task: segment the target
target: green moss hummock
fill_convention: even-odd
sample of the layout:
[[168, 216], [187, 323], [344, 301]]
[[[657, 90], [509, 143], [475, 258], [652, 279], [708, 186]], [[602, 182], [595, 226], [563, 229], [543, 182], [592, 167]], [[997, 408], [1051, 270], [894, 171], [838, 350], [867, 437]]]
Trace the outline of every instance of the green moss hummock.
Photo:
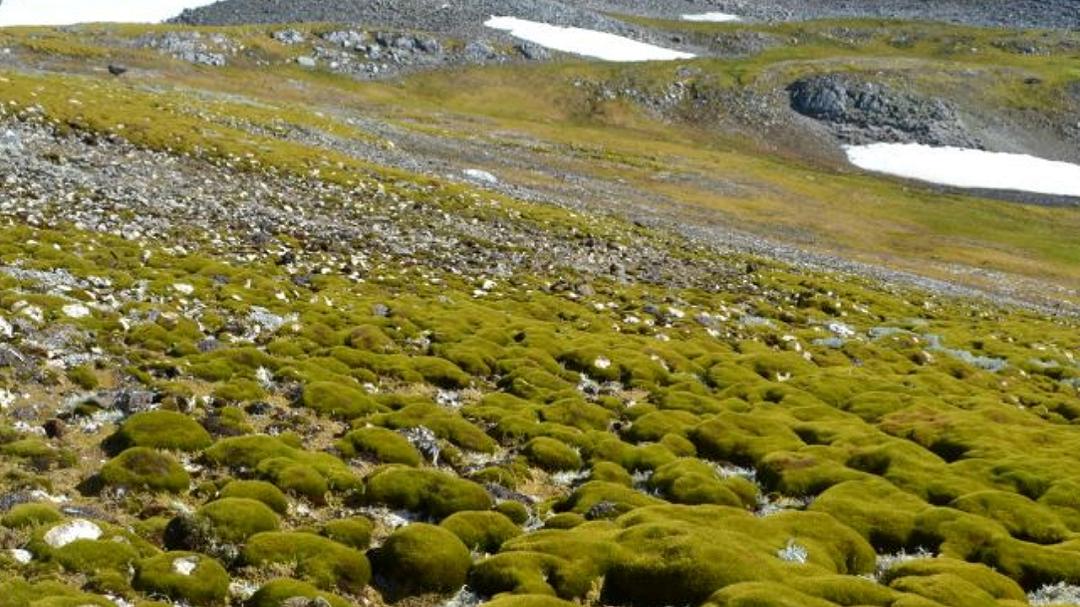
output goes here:
[[415, 523], [395, 531], [373, 555], [372, 561], [376, 574], [376, 581], [386, 595], [395, 600], [403, 597], [431, 593], [445, 593], [458, 590], [465, 582], [471, 563], [469, 550], [456, 535], [441, 527], [420, 523]]

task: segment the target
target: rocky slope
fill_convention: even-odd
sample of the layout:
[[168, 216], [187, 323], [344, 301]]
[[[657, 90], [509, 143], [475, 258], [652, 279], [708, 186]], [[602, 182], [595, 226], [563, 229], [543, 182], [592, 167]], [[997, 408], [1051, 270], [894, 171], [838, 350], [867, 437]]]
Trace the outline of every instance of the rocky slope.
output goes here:
[[[1080, 605], [1080, 329], [1076, 308], [1076, 209], [1025, 206], [864, 175], [830, 164], [838, 141], [860, 137], [945, 137], [996, 132], [968, 119], [1034, 113], [1022, 125], [1058, 125], [1074, 93], [1067, 35], [1006, 38], [1055, 48], [1043, 56], [1015, 53], [999, 33], [912, 24], [867, 30], [831, 24], [740, 29], [788, 41], [742, 58], [621, 66], [505, 58], [466, 67], [436, 63], [377, 79], [332, 65], [331, 47], [365, 63], [373, 46], [416, 62], [430, 36], [449, 47], [452, 36], [355, 23], [207, 29], [136, 25], [0, 33], [0, 131], [0, 604], [4, 607], [662, 607], [1040, 607]], [[949, 42], [971, 37], [986, 51], [956, 53]], [[677, 35], [713, 36], [708, 26]]]

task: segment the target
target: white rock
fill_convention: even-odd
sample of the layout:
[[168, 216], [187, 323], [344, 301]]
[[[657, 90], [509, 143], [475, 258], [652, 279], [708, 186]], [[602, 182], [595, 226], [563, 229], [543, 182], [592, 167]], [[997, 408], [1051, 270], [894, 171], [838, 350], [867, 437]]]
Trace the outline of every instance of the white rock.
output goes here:
[[7, 338], [11, 338], [13, 335], [13, 326], [4, 318], [0, 317], [0, 336]]
[[593, 364], [598, 369], [604, 370], [610, 367], [612, 363], [608, 358], [600, 356], [596, 359]]
[[194, 286], [189, 284], [183, 283], [176, 283], [172, 286], [176, 291], [184, 295], [189, 295], [193, 294], [195, 290]]
[[478, 169], [465, 169], [463, 172], [466, 177], [473, 180], [490, 184], [495, 184], [499, 183], [498, 178], [490, 172]]
[[173, 571], [184, 576], [190, 576], [198, 566], [199, 562], [199, 558], [196, 556], [189, 556], [175, 559], [172, 564]]
[[91, 314], [90, 310], [87, 306], [80, 304], [67, 304], [62, 309], [64, 315], [70, 318], [77, 319], [85, 318]]
[[22, 549], [11, 549], [10, 553], [13, 559], [17, 562], [21, 564], [25, 564], [29, 563], [33, 559], [33, 555], [29, 551]]
[[69, 522], [58, 525], [50, 529], [45, 535], [43, 539], [50, 546], [54, 548], [60, 548], [74, 541], [83, 539], [92, 540], [96, 540], [101, 537], [102, 531], [99, 526], [92, 522], [84, 519], [76, 519]]

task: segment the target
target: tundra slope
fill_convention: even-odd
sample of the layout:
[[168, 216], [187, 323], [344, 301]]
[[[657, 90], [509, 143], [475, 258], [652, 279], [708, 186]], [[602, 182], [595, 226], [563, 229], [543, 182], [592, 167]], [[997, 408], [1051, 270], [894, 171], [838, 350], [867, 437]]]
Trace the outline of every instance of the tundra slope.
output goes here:
[[684, 14], [723, 12], [751, 20], [772, 21], [797, 21], [826, 18], [882, 18], [947, 22], [967, 25], [1018, 28], [1077, 29], [1080, 25], [1080, 12], [1074, 0], [947, 0], [928, 2], [921, 0], [869, 0], [857, 2], [842, 0], [586, 0], [582, 2], [555, 0], [481, 0], [473, 2], [450, 3], [437, 0], [223, 0], [213, 5], [184, 11], [175, 21], [189, 24], [214, 25], [316, 21], [358, 22], [389, 27], [404, 27], [435, 31], [472, 31], [490, 15], [506, 15], [564, 25], [569, 25], [622, 33], [636, 31], [631, 27], [617, 20], [617, 14], [679, 19]]

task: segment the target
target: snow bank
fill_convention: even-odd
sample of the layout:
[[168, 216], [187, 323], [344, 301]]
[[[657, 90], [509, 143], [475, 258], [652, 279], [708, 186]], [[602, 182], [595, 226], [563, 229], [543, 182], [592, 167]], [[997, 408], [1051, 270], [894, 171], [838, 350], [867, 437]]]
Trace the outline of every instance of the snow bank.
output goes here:
[[1028, 155], [990, 152], [952, 147], [935, 147], [918, 144], [877, 143], [868, 145], [846, 147], [847, 156], [852, 163], [862, 169], [954, 187], [1021, 191], [1058, 196], [1080, 196], [1080, 165], [1048, 160]]
[[92, 22], [117, 22], [150, 23], [159, 22], [177, 15], [186, 8], [195, 8], [211, 4], [217, 0], [0, 0], [0, 26], [35, 25], [63, 25]]
[[627, 62], [661, 60], [673, 60], [694, 58], [692, 54], [643, 43], [627, 38], [603, 32], [573, 27], [563, 27], [511, 17], [492, 16], [484, 25], [490, 28], [506, 31], [513, 36], [551, 49], [610, 61]]
[[682, 15], [682, 19], [686, 21], [703, 22], [733, 22], [741, 20], [739, 16], [732, 14], [717, 12], [706, 12], [708, 13], [694, 14], [686, 14]]

